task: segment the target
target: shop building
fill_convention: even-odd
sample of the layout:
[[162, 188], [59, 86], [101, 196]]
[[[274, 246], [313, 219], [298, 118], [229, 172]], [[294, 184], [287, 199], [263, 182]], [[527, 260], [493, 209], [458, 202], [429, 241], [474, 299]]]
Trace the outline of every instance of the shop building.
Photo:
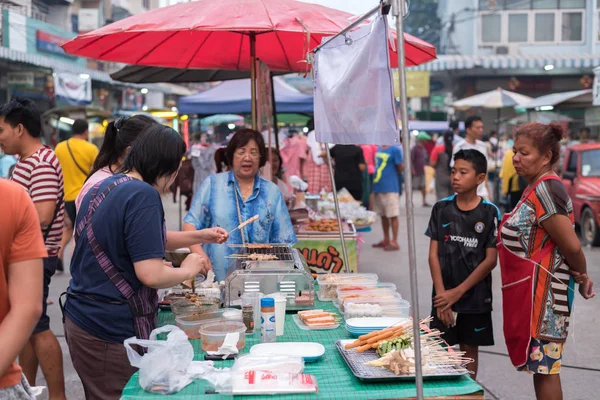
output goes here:
[[[440, 57], [434, 61], [410, 70], [430, 72], [431, 97], [423, 102], [423, 107], [428, 107], [433, 111], [452, 111], [447, 107], [453, 100], [492, 90], [499, 87], [533, 97], [537, 97], [553, 93], [572, 91], [591, 88], [593, 83], [593, 68], [600, 65], [600, 35], [599, 30], [600, 0], [439, 0], [438, 14], [442, 20]], [[587, 106], [561, 108], [560, 113], [568, 115], [573, 121], [573, 127], [600, 125]], [[496, 117], [496, 111], [478, 110], [487, 125], [492, 126]], [[502, 120], [508, 119], [516, 113], [512, 110], [503, 110]]]

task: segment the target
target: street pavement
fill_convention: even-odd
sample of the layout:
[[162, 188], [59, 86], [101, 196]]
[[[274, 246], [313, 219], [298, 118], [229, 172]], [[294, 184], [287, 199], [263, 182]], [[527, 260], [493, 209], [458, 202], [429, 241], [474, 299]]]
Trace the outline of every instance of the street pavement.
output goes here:
[[[600, 398], [600, 347], [599, 334], [595, 330], [599, 326], [600, 316], [599, 298], [586, 302], [578, 294], [575, 301], [574, 318], [571, 324], [571, 331], [566, 345], [561, 376], [565, 400], [588, 400]], [[493, 318], [496, 346], [481, 348], [478, 381], [486, 390], [486, 399], [519, 400], [534, 399], [532, 377], [525, 373], [516, 371], [512, 366], [506, 352], [502, 331], [500, 275], [498, 267], [493, 272], [494, 311]], [[389, 253], [370, 247], [381, 239], [381, 229], [379, 223], [375, 224], [372, 232], [363, 234], [364, 243], [361, 249], [359, 263], [359, 271], [377, 273], [381, 281], [394, 282], [404, 298], [411, 300], [407, 247], [407, 234], [404, 209], [401, 210], [400, 239], [401, 251]], [[66, 273], [53, 277], [50, 290], [50, 299], [54, 301], [48, 308], [51, 319], [51, 327], [57, 336], [63, 348], [67, 397], [74, 400], [84, 399], [83, 389], [71, 362], [65, 340], [58, 303], [58, 297], [68, 286], [69, 275]], [[416, 249], [417, 257], [419, 312], [420, 319], [429, 315], [431, 307], [431, 281], [428, 265], [428, 252], [429, 240], [423, 235], [429, 219], [430, 208], [416, 207], [415, 212]], [[598, 285], [596, 290], [600, 292], [600, 249], [585, 248], [589, 274]], [[179, 230], [179, 208], [169, 197], [164, 199], [168, 229]], [[37, 385], [46, 385], [39, 371]], [[420, 204], [420, 196], [415, 196], [416, 204]], [[47, 398], [46, 391], [42, 400]]]

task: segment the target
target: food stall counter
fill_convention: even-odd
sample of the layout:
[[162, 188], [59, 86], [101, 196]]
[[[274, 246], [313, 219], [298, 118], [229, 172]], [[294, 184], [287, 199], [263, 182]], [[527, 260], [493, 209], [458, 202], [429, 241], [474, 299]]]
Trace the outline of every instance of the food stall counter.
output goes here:
[[[317, 378], [318, 392], [314, 394], [252, 396], [253, 399], [320, 399], [339, 399], [362, 400], [367, 398], [376, 399], [390, 399], [413, 398], [417, 395], [414, 381], [401, 381], [374, 383], [363, 382], [353, 375], [336, 347], [335, 340], [352, 338], [342, 325], [338, 329], [305, 331], [300, 329], [292, 319], [292, 313], [286, 315], [284, 336], [278, 337], [279, 342], [316, 342], [322, 344], [326, 350], [322, 358], [312, 363], [306, 362], [304, 373], [313, 375]], [[424, 380], [424, 398], [444, 399], [484, 400], [483, 388], [468, 376], [464, 376], [454, 379]], [[229, 399], [243, 397], [208, 392], [206, 381], [196, 380], [178, 393], [169, 396], [170, 399]], [[123, 391], [121, 400], [130, 400], [162, 399], [165, 395], [153, 394], [145, 391], [140, 387], [137, 372], [131, 378]], [[160, 311], [159, 316], [159, 325], [175, 324], [174, 315], [168, 311]], [[256, 333], [247, 337], [247, 344], [240, 354], [247, 354], [253, 345], [260, 343], [260, 336]], [[191, 340], [195, 352], [194, 360], [204, 360], [204, 353], [201, 349], [200, 340]], [[315, 308], [337, 312], [332, 303], [315, 301]], [[219, 367], [230, 367], [234, 361], [219, 361], [214, 364]]]

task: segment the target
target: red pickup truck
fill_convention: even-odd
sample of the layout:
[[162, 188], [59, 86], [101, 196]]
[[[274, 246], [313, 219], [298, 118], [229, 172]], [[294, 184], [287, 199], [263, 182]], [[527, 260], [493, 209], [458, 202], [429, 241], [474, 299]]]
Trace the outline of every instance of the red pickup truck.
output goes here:
[[600, 245], [600, 143], [590, 143], [570, 146], [565, 155], [562, 171], [562, 180], [573, 203], [575, 222], [580, 232], [580, 238], [583, 245]]

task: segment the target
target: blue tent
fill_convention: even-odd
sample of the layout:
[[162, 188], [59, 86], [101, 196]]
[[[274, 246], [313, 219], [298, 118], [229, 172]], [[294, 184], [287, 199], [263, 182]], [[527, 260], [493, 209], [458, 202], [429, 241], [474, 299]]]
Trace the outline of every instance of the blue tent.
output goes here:
[[[217, 86], [208, 90], [189, 96], [183, 97], [179, 99], [178, 108], [180, 114], [197, 114], [202, 115], [225, 114], [251, 114], [251, 83], [249, 79], [243, 79], [241, 80], [233, 80], [224, 82]], [[313, 113], [313, 96], [302, 93], [297, 90], [276, 77], [272, 80], [275, 89], [276, 107], [277, 113]]]

